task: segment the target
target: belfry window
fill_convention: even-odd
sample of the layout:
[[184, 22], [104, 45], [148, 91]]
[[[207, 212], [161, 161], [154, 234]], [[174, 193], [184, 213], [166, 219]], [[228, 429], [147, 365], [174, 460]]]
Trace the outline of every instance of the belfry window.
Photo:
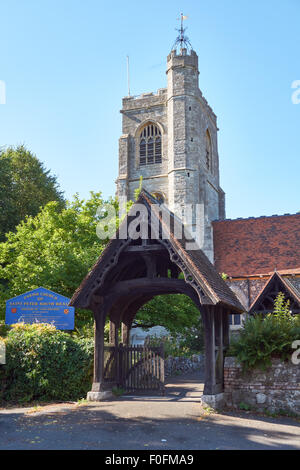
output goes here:
[[211, 170], [212, 166], [212, 146], [210, 134], [208, 130], [206, 132], [206, 166], [208, 170]]
[[161, 163], [162, 159], [162, 153], [161, 132], [159, 128], [154, 124], [147, 124], [142, 130], [139, 137], [139, 149], [140, 165], [145, 165], [157, 163]]

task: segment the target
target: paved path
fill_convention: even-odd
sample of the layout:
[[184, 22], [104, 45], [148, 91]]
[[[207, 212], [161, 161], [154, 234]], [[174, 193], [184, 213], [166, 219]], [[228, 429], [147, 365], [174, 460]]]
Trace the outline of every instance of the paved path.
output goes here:
[[165, 449], [179, 450], [206, 449], [300, 449], [300, 425], [296, 420], [285, 418], [265, 418], [246, 413], [205, 414], [200, 404], [203, 385], [199, 383], [200, 375], [198, 373], [174, 379], [168, 384], [166, 397], [127, 396], [108, 402], [96, 403], [87, 403], [80, 406], [73, 403], [56, 404], [37, 408], [0, 409], [0, 449], [97, 449], [118, 450], [147, 449], [152, 450]]

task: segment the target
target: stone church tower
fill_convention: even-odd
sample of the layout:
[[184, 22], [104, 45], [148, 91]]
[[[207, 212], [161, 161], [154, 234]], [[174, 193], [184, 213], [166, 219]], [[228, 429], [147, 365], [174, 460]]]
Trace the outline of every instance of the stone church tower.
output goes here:
[[122, 135], [119, 142], [119, 175], [117, 181], [117, 196], [134, 199], [134, 191], [139, 185], [140, 176], [143, 178], [143, 187], [164, 203], [183, 220], [197, 237], [198, 243], [213, 263], [213, 246], [212, 221], [225, 218], [225, 195], [219, 185], [219, 163], [217, 139], [217, 123], [216, 116], [200, 91], [198, 83], [198, 57], [195, 51], [181, 48], [179, 52], [175, 49], [167, 56], [167, 88], [160, 89], [155, 93], [145, 93], [139, 96], [131, 96], [123, 98], [122, 115]]

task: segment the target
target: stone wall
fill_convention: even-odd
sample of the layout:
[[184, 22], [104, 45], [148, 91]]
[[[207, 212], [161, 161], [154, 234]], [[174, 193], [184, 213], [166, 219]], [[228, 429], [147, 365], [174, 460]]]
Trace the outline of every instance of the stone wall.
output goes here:
[[300, 365], [294, 365], [290, 362], [283, 362], [278, 359], [272, 359], [272, 366], [265, 371], [255, 369], [251, 371], [243, 373], [242, 368], [233, 357], [225, 357], [224, 378], [224, 394], [226, 405], [230, 407], [240, 408], [241, 404], [245, 404], [259, 411], [269, 411], [273, 413], [284, 411], [300, 415]]
[[190, 357], [173, 357], [169, 356], [165, 361], [165, 377], [166, 377], [178, 374], [182, 374], [190, 372], [204, 368], [205, 359], [203, 353], [198, 355], [194, 355]]

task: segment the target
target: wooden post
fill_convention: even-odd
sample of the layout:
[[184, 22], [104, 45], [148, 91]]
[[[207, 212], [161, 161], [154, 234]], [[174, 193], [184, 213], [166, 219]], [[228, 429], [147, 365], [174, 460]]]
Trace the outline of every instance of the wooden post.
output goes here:
[[112, 317], [110, 320], [109, 325], [110, 328], [109, 333], [109, 343], [112, 345], [117, 347], [119, 342], [119, 322], [116, 318]]
[[224, 309], [223, 310], [223, 341], [225, 350], [229, 348], [229, 342], [230, 344], [229, 335], [229, 316], [230, 312]]
[[122, 322], [121, 326], [122, 330], [122, 342], [124, 346], [129, 346], [130, 332], [130, 327], [127, 322]]
[[214, 307], [210, 306], [202, 306], [202, 316], [204, 325], [205, 333], [205, 378], [204, 395], [211, 395], [215, 394], [216, 384], [216, 372], [215, 349], [215, 330], [214, 311]]
[[[117, 382], [120, 387], [125, 387], [124, 378], [124, 372], [123, 368], [124, 364], [124, 353], [123, 344], [121, 344], [118, 346], [117, 353], [117, 358], [118, 356], [117, 363], [118, 364], [117, 369], [118, 378]], [[126, 373], [126, 369], [125, 367], [125, 371]]]
[[105, 319], [106, 315], [104, 310], [100, 311], [94, 311], [95, 319], [95, 332], [94, 339], [95, 337], [94, 356], [94, 375], [93, 379], [92, 392], [99, 392], [103, 391], [103, 386], [104, 358], [104, 333]]
[[216, 348], [217, 352], [216, 359], [216, 386], [221, 390], [217, 393], [221, 393], [223, 390], [224, 366], [224, 362], [223, 339], [223, 310], [221, 306], [215, 307], [215, 326]]
[[159, 351], [160, 359], [160, 376], [161, 392], [164, 397], [165, 394], [165, 372], [164, 368], [165, 356], [164, 349], [164, 345], [163, 341], [160, 345], [160, 353]]

